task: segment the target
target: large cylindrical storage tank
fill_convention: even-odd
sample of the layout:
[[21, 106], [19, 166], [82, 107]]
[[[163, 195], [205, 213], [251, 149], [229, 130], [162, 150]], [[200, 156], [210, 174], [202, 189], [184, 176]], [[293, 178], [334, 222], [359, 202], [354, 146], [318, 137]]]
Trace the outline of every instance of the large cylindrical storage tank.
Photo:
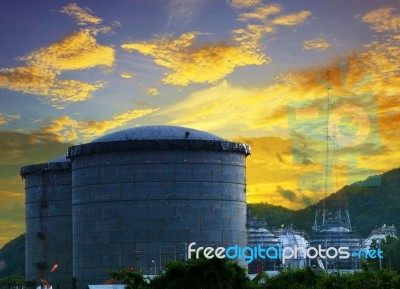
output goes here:
[[[41, 277], [45, 279], [55, 288], [66, 289], [72, 289], [72, 222], [71, 193], [71, 162], [64, 157], [60, 157], [46, 163], [26, 166], [22, 168], [20, 172], [25, 181], [26, 230], [25, 243], [25, 281], [35, 281], [38, 286]], [[50, 272], [56, 263], [58, 266], [55, 271]]]
[[78, 289], [84, 288], [89, 284], [100, 284], [108, 278], [107, 272], [118, 267], [131, 267], [145, 274], [154, 274], [164, 270], [166, 261], [173, 259], [185, 259], [185, 247], [192, 242], [197, 242], [196, 246], [246, 246], [246, 201], [245, 158], [249, 153], [248, 145], [230, 142], [208, 133], [192, 129], [172, 126], [149, 126], [129, 129], [110, 134], [95, 140], [91, 143], [71, 147], [68, 152], [68, 157], [72, 160], [73, 198], [73, 273], [76, 278]]

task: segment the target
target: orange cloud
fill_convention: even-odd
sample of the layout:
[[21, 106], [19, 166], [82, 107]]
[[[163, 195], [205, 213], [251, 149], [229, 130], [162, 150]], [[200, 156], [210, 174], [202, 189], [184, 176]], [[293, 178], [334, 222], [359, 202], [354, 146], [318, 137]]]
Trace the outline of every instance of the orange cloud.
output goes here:
[[159, 37], [150, 41], [122, 44], [122, 48], [129, 51], [137, 51], [145, 55], [149, 55], [153, 57], [156, 64], [169, 68], [172, 72], [167, 72], [163, 80], [164, 83], [184, 86], [194, 82], [207, 83], [211, 83], [223, 78], [232, 72], [237, 67], [248, 65], [259, 65], [266, 62], [265, 56], [255, 51], [247, 51], [238, 45], [216, 44], [207, 44], [194, 47], [193, 42], [196, 37], [196, 33], [184, 33], [179, 38], [173, 39], [169, 36]]
[[314, 90], [310, 90], [309, 87], [299, 88], [302, 80], [303, 79], [288, 75], [288, 80], [282, 82], [260, 87], [249, 88], [234, 85], [226, 81], [224, 81], [210, 88], [204, 89], [193, 93], [185, 99], [164, 109], [160, 114], [170, 116], [173, 118], [170, 122], [172, 124], [192, 127], [225, 135], [230, 132], [237, 132], [238, 128], [250, 134], [256, 131], [265, 135], [276, 135], [284, 137], [288, 137], [287, 125], [286, 104], [299, 98], [308, 99], [319, 97], [326, 93], [326, 89], [314, 80], [313, 84]]
[[103, 135], [106, 131], [114, 129], [125, 125], [134, 119], [140, 118], [144, 116], [155, 112], [159, 110], [158, 108], [154, 109], [144, 109], [132, 110], [127, 112], [114, 115], [111, 120], [97, 121], [79, 121], [67, 116], [62, 116], [59, 118], [51, 120], [49, 124], [41, 128], [40, 132], [53, 135], [61, 142], [72, 141], [79, 139], [88, 140]]
[[326, 39], [320, 38], [317, 38], [313, 39], [304, 41], [303, 49], [306, 50], [325, 50], [329, 48], [332, 45], [325, 40]]
[[304, 22], [311, 14], [311, 12], [309, 11], [302, 11], [302, 12], [285, 15], [276, 18], [272, 21], [274, 25], [292, 26], [298, 25]]
[[267, 19], [268, 16], [279, 13], [281, 10], [281, 6], [277, 4], [268, 4], [270, 5], [265, 5], [255, 8], [253, 11], [249, 12], [244, 12], [240, 14], [238, 20], [242, 21], [257, 20], [263, 21]]
[[[171, 124], [192, 126], [200, 129], [211, 130], [217, 133], [225, 134], [239, 127], [250, 134], [252, 130], [262, 131], [265, 135], [279, 135], [287, 138], [287, 121], [286, 106], [290, 101], [319, 99], [327, 94], [327, 88], [321, 79], [326, 78], [326, 72], [329, 67], [331, 91], [332, 97], [339, 97], [345, 94], [360, 94], [374, 92], [377, 96], [379, 104], [384, 101], [387, 113], [393, 113], [400, 106], [392, 104], [400, 89], [400, 84], [396, 80], [400, 75], [400, 70], [397, 64], [400, 59], [400, 51], [396, 48], [398, 44], [391, 41], [387, 43], [373, 43], [367, 51], [350, 55], [346, 60], [348, 64], [345, 77], [345, 83], [341, 83], [341, 70], [335, 61], [328, 66], [305, 69], [287, 73], [275, 83], [267, 86], [249, 88], [239, 87], [224, 81], [213, 87], [194, 92], [185, 99], [163, 110], [162, 114], [172, 116]], [[380, 115], [384, 112], [380, 107]]]
[[[237, 29], [232, 31], [234, 38], [232, 38], [248, 51], [258, 51], [260, 48], [260, 42], [265, 35], [275, 32], [279, 26], [294, 26], [302, 23], [312, 14], [308, 11], [304, 11], [297, 13], [285, 15], [278, 15], [273, 19], [269, 19], [269, 16], [279, 13], [281, 10], [281, 6], [277, 4], [268, 4], [256, 8], [252, 11], [240, 14], [238, 20], [247, 22], [246, 28]], [[259, 24], [254, 24], [255, 19]]]
[[52, 104], [57, 107], [62, 108], [62, 104], [66, 102], [71, 102], [82, 101], [92, 97], [93, 93], [104, 86], [105, 82], [96, 82], [92, 84], [76, 80], [68, 80], [60, 79], [59, 75], [65, 71], [84, 70], [99, 66], [111, 67], [114, 62], [114, 48], [99, 45], [95, 39], [88, 30], [82, 30], [46, 47], [19, 58], [26, 63], [26, 66], [11, 68], [0, 68], [0, 87], [25, 93], [43, 96]]
[[92, 138], [103, 135], [106, 131], [123, 126], [127, 124], [134, 119], [140, 118], [147, 115], [155, 112], [159, 110], [159, 108], [153, 109], [142, 109], [132, 110], [127, 112], [114, 115], [111, 120], [101, 121], [87, 121], [79, 125], [83, 125], [81, 132], [85, 138]]
[[154, 96], [158, 96], [159, 94], [159, 92], [157, 88], [149, 88], [147, 89], [146, 90], [146, 94], [149, 95]]
[[230, 0], [229, 3], [232, 7], [240, 9], [243, 8], [247, 8], [257, 6], [262, 4], [262, 0]]
[[21, 118], [21, 116], [17, 114], [4, 114], [0, 112], [0, 125], [9, 123], [12, 120], [17, 120]]
[[120, 77], [123, 78], [127, 79], [131, 79], [135, 77], [135, 74], [130, 72], [124, 72], [120, 74]]
[[26, 56], [20, 58], [20, 60], [25, 61], [28, 65], [45, 70], [49, 70], [57, 74], [63, 71], [74, 70], [82, 70], [92, 68], [98, 66], [112, 66], [114, 62], [114, 49], [110, 47], [99, 45], [94, 37], [86, 30], [81, 30], [59, 41], [37, 51], [33, 52]]
[[[232, 31], [233, 35], [233, 39], [237, 42], [240, 43], [244, 50], [253, 51], [258, 51], [260, 48], [260, 42], [265, 35], [275, 32], [275, 27], [270, 25], [263, 25], [265, 24], [259, 25], [249, 24], [243, 29], [237, 29]], [[269, 63], [271, 61], [270, 58], [264, 55], [265, 63]]]
[[162, 80], [164, 83], [185, 86], [191, 83], [213, 83], [224, 78], [233, 72], [236, 68], [251, 65], [262, 65], [270, 62], [270, 60], [262, 51], [260, 40], [267, 34], [275, 31], [276, 26], [292, 26], [297, 25], [305, 21], [312, 14], [307, 11], [286, 15], [279, 16], [272, 20], [265, 19], [269, 15], [278, 13], [281, 9], [279, 5], [273, 4], [256, 7], [253, 11], [240, 14], [239, 19], [246, 22], [256, 19], [261, 20], [262, 24], [254, 24], [248, 23], [246, 28], [236, 29], [232, 31], [232, 43], [195, 43], [196, 37], [201, 33], [195, 32], [185, 33], [177, 38], [172, 38], [171, 35], [159, 36], [149, 41], [135, 42], [122, 44], [121, 48], [131, 52], [136, 51], [144, 55], [148, 55], [153, 57], [155, 63], [169, 69]]
[[391, 32], [399, 33], [400, 14], [398, 8], [381, 8], [369, 12], [362, 17], [362, 21], [370, 24], [372, 29], [378, 32], [390, 31]]
[[71, 3], [66, 6], [62, 7], [63, 8], [59, 11], [73, 17], [74, 18], [78, 21], [78, 25], [96, 24], [100, 24], [102, 21], [102, 19], [93, 15], [89, 8], [83, 8], [79, 7], [76, 3]]

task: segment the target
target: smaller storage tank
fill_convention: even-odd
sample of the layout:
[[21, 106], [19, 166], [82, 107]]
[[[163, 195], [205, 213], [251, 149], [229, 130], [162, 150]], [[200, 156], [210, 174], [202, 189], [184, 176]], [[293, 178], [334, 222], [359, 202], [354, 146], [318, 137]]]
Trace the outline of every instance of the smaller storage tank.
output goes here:
[[[281, 229], [275, 230], [272, 232], [278, 237], [281, 248], [290, 247], [295, 249], [295, 246], [300, 247], [306, 249], [309, 247], [309, 243], [308, 238], [303, 231], [297, 230], [292, 226], [288, 226], [287, 228], [282, 227]], [[303, 251], [299, 251], [297, 258], [288, 258], [282, 265], [286, 267], [297, 268], [301, 268], [305, 267], [309, 265], [309, 261]], [[287, 252], [286, 256], [290, 255], [290, 252]]]
[[[38, 286], [40, 278], [44, 278], [52, 285], [54, 289], [72, 289], [72, 229], [71, 186], [71, 163], [64, 157], [60, 157], [45, 163], [26, 166], [21, 168], [20, 173], [25, 180], [26, 229], [25, 244], [25, 280], [35, 282]], [[56, 265], [54, 272], [50, 270]]]
[[[253, 219], [248, 221], [248, 246], [252, 248], [260, 246], [265, 250], [271, 247], [278, 249], [279, 243], [279, 239], [271, 231], [266, 228], [267, 224], [264, 220], [257, 219]], [[262, 271], [276, 271], [279, 267], [282, 261], [278, 258], [274, 259], [264, 258], [258, 258], [250, 263], [248, 267], [248, 272], [252, 274], [256, 273], [260, 273]]]

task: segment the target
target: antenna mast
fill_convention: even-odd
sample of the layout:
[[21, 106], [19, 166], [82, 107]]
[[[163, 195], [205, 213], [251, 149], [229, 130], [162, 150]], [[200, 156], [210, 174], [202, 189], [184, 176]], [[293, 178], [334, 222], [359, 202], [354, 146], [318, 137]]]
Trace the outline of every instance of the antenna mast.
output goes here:
[[[328, 86], [327, 91], [326, 118], [326, 133], [325, 138], [326, 142], [326, 149], [325, 170], [325, 174], [324, 179], [325, 177], [324, 192], [323, 212], [322, 217], [322, 226], [326, 225], [325, 224], [326, 212], [326, 202], [328, 194], [328, 178], [330, 155], [330, 146], [329, 125], [330, 108], [331, 104], [331, 86]], [[330, 71], [328, 68], [327, 73], [327, 80], [329, 84], [330, 82]]]

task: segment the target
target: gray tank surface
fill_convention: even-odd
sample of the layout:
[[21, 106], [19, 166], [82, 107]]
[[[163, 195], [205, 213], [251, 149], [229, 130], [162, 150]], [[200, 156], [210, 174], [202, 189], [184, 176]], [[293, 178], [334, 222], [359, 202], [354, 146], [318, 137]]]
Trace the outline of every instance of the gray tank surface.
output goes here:
[[[26, 166], [21, 169], [20, 174], [25, 179], [26, 207], [25, 265], [25, 280], [35, 282], [38, 286], [40, 278], [45, 278], [54, 288], [67, 289], [72, 289], [72, 219], [71, 196], [71, 162], [64, 157], [60, 157], [46, 163]], [[58, 264], [58, 268], [54, 272], [50, 272], [54, 265]]]
[[71, 147], [68, 151], [68, 157], [72, 162], [73, 267], [73, 273], [79, 289], [84, 288], [89, 284], [101, 284], [109, 278], [107, 271], [121, 267], [131, 267], [145, 274], [154, 274], [164, 270], [167, 260], [185, 259], [188, 242], [197, 242], [196, 246], [225, 246], [238, 245], [243, 247], [247, 244], [246, 217], [246, 194], [245, 157], [250, 154], [249, 146], [241, 143], [230, 142], [211, 134], [193, 129], [170, 126], [148, 126], [124, 130], [101, 137], [89, 143]]

